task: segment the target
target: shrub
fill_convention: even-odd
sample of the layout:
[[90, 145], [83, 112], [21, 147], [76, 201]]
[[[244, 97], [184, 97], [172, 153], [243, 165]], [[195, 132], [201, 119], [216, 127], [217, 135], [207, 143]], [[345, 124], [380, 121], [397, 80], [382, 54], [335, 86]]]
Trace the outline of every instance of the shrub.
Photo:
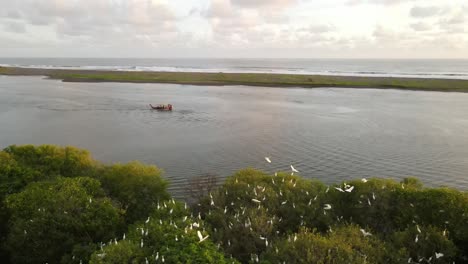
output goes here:
[[161, 172], [157, 167], [145, 165], [139, 162], [131, 162], [127, 164], [117, 164], [110, 166], [104, 168], [99, 177], [103, 187], [111, 198], [119, 202], [125, 211], [125, 218], [127, 223], [131, 223], [137, 220], [141, 220], [147, 216], [156, 208], [158, 201], [167, 200], [170, 196], [166, 190], [167, 186], [167, 182], [161, 178]]
[[119, 241], [115, 241], [108, 244], [93, 254], [90, 262], [91, 264], [118, 263], [143, 263], [147, 262], [186, 263], [238, 263], [234, 260], [225, 258], [223, 253], [218, 250], [211, 240], [207, 239], [200, 243], [197, 232], [202, 232], [204, 237], [207, 233], [202, 230], [203, 224], [200, 220], [195, 219], [189, 216], [189, 211], [185, 209], [183, 205], [172, 200], [160, 203], [153, 214], [144, 221], [139, 222], [129, 228], [127, 237]]
[[66, 253], [70, 253], [75, 245], [80, 244], [96, 243], [100, 241], [105, 241], [116, 236], [115, 232], [121, 222], [118, 209], [114, 207], [109, 199], [105, 197], [99, 182], [93, 179], [76, 177], [78, 178], [59, 178], [51, 182], [39, 182], [28, 185], [22, 192], [8, 196], [5, 203], [11, 214], [10, 224], [7, 245], [14, 263], [58, 263]]

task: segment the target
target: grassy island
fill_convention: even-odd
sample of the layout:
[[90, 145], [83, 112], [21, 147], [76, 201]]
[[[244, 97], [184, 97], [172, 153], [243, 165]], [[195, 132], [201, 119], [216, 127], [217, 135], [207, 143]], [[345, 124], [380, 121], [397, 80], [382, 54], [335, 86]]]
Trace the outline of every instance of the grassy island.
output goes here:
[[379, 178], [351, 180], [327, 186], [321, 182], [286, 173], [279, 173], [274, 176], [252, 169], [242, 170], [227, 178], [223, 184], [210, 190], [202, 189], [198, 200], [189, 204], [173, 199], [167, 191], [168, 183], [157, 167], [135, 162], [124, 164], [103, 164], [93, 159], [87, 151], [71, 147], [25, 145], [8, 147], [0, 152], [0, 258], [2, 263], [208, 263], [321, 263], [325, 264], [352, 263], [466, 263], [468, 256], [468, 193], [450, 188], [425, 188], [416, 178], [407, 178], [400, 182]]
[[395, 89], [413, 90], [457, 92], [468, 92], [468, 80], [440, 79], [406, 78], [380, 77], [327, 76], [323, 75], [268, 74], [260, 73], [205, 73], [183, 72], [144, 72], [122, 71], [78, 70], [67, 70], [11, 67], [0, 67], [0, 74], [5, 75], [29, 75], [46, 76], [50, 78], [62, 80], [68, 82], [118, 82], [141, 83], [163, 83], [180, 84], [203, 85], [242, 85], [272, 87], [301, 87], [305, 88], [326, 87]]

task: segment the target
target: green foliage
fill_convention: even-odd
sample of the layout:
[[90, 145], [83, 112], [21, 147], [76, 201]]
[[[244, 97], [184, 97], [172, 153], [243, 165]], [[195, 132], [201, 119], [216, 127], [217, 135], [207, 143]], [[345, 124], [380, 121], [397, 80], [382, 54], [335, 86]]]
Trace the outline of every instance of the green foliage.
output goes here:
[[[400, 182], [384, 179], [358, 180], [327, 186], [320, 182], [284, 173], [273, 176], [251, 169], [242, 170], [227, 179], [224, 184], [201, 199], [191, 208], [172, 199], [167, 191], [167, 184], [158, 168], [137, 162], [104, 166], [93, 160], [88, 152], [71, 147], [39, 146], [11, 146], [0, 152], [0, 259], [2, 263], [136, 263], [157, 262], [176, 263], [241, 263], [257, 262], [268, 263], [412, 263], [424, 261], [432, 263], [464, 263], [468, 257], [468, 193], [446, 188], [425, 188], [416, 178], [406, 178]], [[199, 243], [198, 231], [209, 238]]]
[[15, 263], [58, 263], [65, 254], [70, 253], [75, 245], [80, 244], [94, 243], [113, 238], [121, 220], [118, 209], [114, 207], [109, 199], [105, 197], [99, 182], [93, 179], [77, 177], [78, 178], [59, 178], [51, 182], [39, 182], [28, 185], [22, 192], [8, 196], [6, 200], [6, 204], [11, 213], [10, 226], [7, 243], [12, 259]]
[[163, 202], [157, 206], [156, 210], [150, 217], [143, 221], [131, 226], [128, 231], [128, 236], [124, 239], [112, 242], [93, 254], [90, 263], [94, 264], [115, 263], [144, 263], [148, 261], [152, 263], [229, 263], [238, 263], [234, 260], [230, 260], [224, 257], [223, 253], [217, 250], [215, 245], [208, 238], [201, 243], [196, 232], [201, 232], [204, 236], [208, 235], [202, 230], [203, 224], [200, 220], [190, 217], [189, 212], [183, 205], [172, 200]]
[[[392, 235], [391, 242], [397, 247], [403, 248], [408, 252], [412, 262], [430, 261], [432, 263], [450, 263], [454, 262], [457, 253], [457, 249], [452, 241], [451, 241], [444, 235], [444, 231], [430, 226], [426, 227], [413, 226]], [[443, 257], [436, 258], [436, 253], [443, 253]]]
[[28, 145], [18, 146], [14, 145], [4, 149], [4, 151], [12, 156], [18, 163], [24, 167], [27, 167], [39, 172], [46, 177], [60, 176], [69, 177], [88, 175], [95, 167], [97, 163], [92, 158], [88, 151], [69, 146], [65, 147], [61, 147], [52, 145], [42, 145], [38, 146]]
[[[446, 251], [449, 260], [462, 261], [467, 254], [468, 202], [466, 193], [444, 188], [438, 189], [425, 189], [417, 179], [408, 178], [400, 182], [382, 179], [370, 179], [366, 181], [353, 181], [327, 187], [320, 183], [281, 173], [276, 176], [272, 176], [250, 169], [239, 172], [227, 179], [224, 185], [210, 195], [201, 200], [198, 207], [194, 208], [196, 214], [200, 212], [209, 227], [210, 233], [214, 241], [221, 244], [225, 251], [245, 263], [271, 249], [271, 245], [304, 228], [314, 230], [314, 235], [323, 234], [347, 224], [354, 224], [371, 233], [377, 239], [376, 248], [380, 245], [384, 252], [391, 251], [396, 253], [392, 255], [384, 254], [375, 260], [375, 263], [400, 263], [407, 260], [410, 256], [417, 256], [419, 251], [415, 247], [399, 245], [393, 235], [417, 224], [424, 226], [432, 225], [440, 230], [446, 229], [446, 235], [449, 243], [443, 247], [434, 247], [429, 249]], [[354, 245], [360, 241], [356, 240], [345, 244]], [[429, 240], [437, 240], [437, 236], [429, 236]], [[329, 209], [323, 208], [327, 204], [331, 205]], [[368, 260], [373, 252], [368, 252]]]
[[170, 197], [166, 190], [167, 186], [167, 181], [163, 180], [161, 176], [161, 172], [157, 167], [145, 165], [139, 162], [131, 162], [127, 164], [117, 164], [104, 168], [99, 177], [103, 187], [111, 198], [119, 202], [126, 212], [125, 214], [126, 222], [131, 223], [137, 220], [141, 220], [147, 216], [156, 208], [158, 201], [166, 200]]
[[[397, 256], [390, 256], [383, 242], [371, 236], [364, 237], [357, 226], [342, 226], [324, 235], [315, 232], [311, 232], [306, 229], [301, 229], [299, 233], [287, 237], [281, 240], [274, 246], [269, 248], [261, 258], [263, 263], [324, 263], [384, 263], [402, 263], [402, 258]], [[395, 252], [391, 253], [395, 255], [399, 254]]]
[[265, 250], [266, 246], [265, 240], [272, 241], [285, 234], [298, 231], [301, 226], [315, 228], [323, 231], [328, 229], [329, 216], [323, 213], [323, 205], [321, 201], [326, 189], [322, 183], [305, 180], [299, 177], [281, 173], [274, 177], [252, 169], [246, 169], [239, 172], [227, 179], [225, 183], [219, 190], [202, 200], [196, 210], [201, 213], [211, 228], [211, 234], [215, 242], [221, 243], [227, 253], [232, 255], [243, 262], [247, 262], [253, 254], [258, 255]]

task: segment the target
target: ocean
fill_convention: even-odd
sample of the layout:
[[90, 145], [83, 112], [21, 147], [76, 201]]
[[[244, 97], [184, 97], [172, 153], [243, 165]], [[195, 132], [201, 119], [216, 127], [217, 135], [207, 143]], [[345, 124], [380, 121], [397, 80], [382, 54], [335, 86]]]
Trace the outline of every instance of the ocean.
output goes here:
[[397, 77], [464, 79], [468, 80], [468, 60], [438, 59], [209, 59], [201, 58], [183, 59], [153, 58], [0, 58], [0, 66], [30, 67], [35, 68], [78, 69], [128, 71], [154, 71], [177, 72], [210, 72], [241, 73], [266, 73], [289, 74], [308, 74], [354, 76]]

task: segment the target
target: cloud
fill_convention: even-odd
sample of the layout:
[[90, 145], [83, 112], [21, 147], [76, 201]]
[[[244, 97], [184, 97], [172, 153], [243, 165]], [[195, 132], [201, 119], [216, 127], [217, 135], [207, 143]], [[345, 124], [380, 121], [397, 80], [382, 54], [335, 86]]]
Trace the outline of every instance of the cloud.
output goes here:
[[266, 8], [264, 7], [273, 8], [284, 8], [290, 6], [291, 6], [297, 3], [297, 0], [231, 0], [231, 3], [234, 5], [246, 8]]
[[461, 46], [467, 43], [468, 37], [463, 34], [468, 28], [467, 21], [468, 7], [460, 0], [448, 3], [442, 0], [284, 0], [94, 0], [0, 0], [0, 56], [10, 56], [16, 49], [16, 56], [27, 56], [31, 54], [39, 56], [53, 56], [60, 53], [70, 56], [133, 56], [158, 57], [182, 56], [191, 52], [193, 56], [211, 56], [215, 53], [219, 56], [282, 56], [340, 56], [386, 56], [390, 54], [410, 54], [416, 47], [430, 56], [429, 50], [444, 41], [451, 41], [444, 46], [456, 46], [468, 54], [468, 48]]
[[426, 23], [422, 22], [417, 22], [419, 23], [414, 23], [410, 24], [410, 26], [413, 30], [418, 31], [427, 31], [432, 29], [432, 26]]
[[26, 32], [26, 28], [24, 24], [24, 23], [12, 21], [8, 21], [10, 22], [5, 22], [3, 26], [4, 30], [8, 32], [15, 33], [24, 33]]
[[385, 5], [393, 5], [402, 3], [406, 2], [410, 2], [414, 0], [349, 0], [345, 3], [348, 5], [355, 5], [366, 4]]
[[174, 30], [172, 25], [175, 21], [175, 17], [166, 5], [156, 1], [134, 0], [122, 1], [100, 0], [83, 0], [79, 1], [65, 0], [37, 1], [33, 0], [14, 1], [11, 5], [7, 5], [3, 12], [0, 11], [0, 16], [17, 20], [33, 26], [49, 26], [56, 29], [57, 34], [64, 36], [92, 36], [103, 39], [105, 36], [116, 35], [119, 31], [121, 35], [130, 34], [128, 35], [141, 33], [153, 35], [157, 35], [162, 31], [164, 32]]
[[415, 6], [411, 8], [410, 13], [411, 16], [417, 18], [421, 18], [434, 16], [440, 13], [441, 12], [441, 8], [436, 6]]

